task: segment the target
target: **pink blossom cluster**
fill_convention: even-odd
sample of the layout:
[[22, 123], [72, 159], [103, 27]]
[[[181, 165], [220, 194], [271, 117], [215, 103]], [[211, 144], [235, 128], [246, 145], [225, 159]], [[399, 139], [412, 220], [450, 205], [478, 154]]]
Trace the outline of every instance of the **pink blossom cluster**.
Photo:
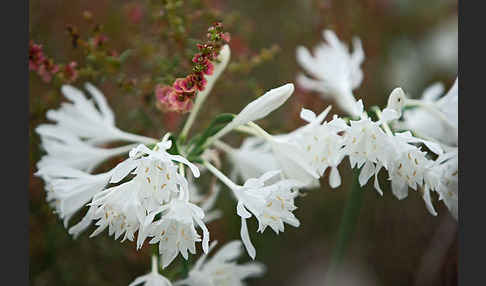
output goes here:
[[59, 71], [59, 66], [55, 64], [52, 60], [46, 57], [43, 52], [42, 45], [35, 44], [32, 40], [29, 43], [29, 70], [37, 72], [42, 79], [46, 82], [50, 82], [53, 75]]
[[53, 60], [45, 56], [44, 51], [43, 53], [42, 45], [36, 44], [31, 40], [29, 43], [29, 71], [36, 71], [41, 78], [42, 78], [44, 82], [50, 82], [53, 76], [59, 72], [62, 72], [65, 80], [68, 82], [72, 82], [76, 80], [78, 76], [78, 71], [76, 70], [77, 64], [76, 62], [72, 62], [62, 68], [62, 66], [55, 64]]
[[189, 112], [192, 109], [193, 101], [198, 91], [203, 91], [207, 83], [205, 76], [212, 75], [214, 71], [214, 66], [213, 62], [218, 56], [222, 46], [230, 40], [229, 33], [223, 33], [222, 29], [223, 27], [221, 23], [216, 23], [209, 28], [207, 33], [208, 41], [201, 44], [197, 44], [199, 51], [192, 59], [193, 69], [193, 73], [183, 78], [177, 78], [172, 86], [162, 85], [157, 85], [155, 91], [156, 97], [158, 101], [157, 106], [164, 111], [171, 111], [183, 113]]

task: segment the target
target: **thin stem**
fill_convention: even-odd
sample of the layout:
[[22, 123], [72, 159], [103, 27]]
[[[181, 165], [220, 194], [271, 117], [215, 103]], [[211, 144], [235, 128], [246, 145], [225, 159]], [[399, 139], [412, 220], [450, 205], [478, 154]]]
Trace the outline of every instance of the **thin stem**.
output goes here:
[[[203, 90], [196, 98], [196, 100], [193, 109], [190, 113], [188, 118], [181, 132], [180, 138], [182, 143], [184, 142], [187, 136], [189, 131], [192, 126], [201, 107], [206, 98], [208, 93], [204, 94], [201, 93], [205, 92]], [[205, 90], [209, 90], [207, 86]]]
[[337, 242], [332, 252], [329, 267], [326, 276], [326, 281], [325, 285], [335, 285], [336, 274], [346, 250], [349, 240], [352, 236], [358, 219], [362, 203], [362, 190], [359, 183], [359, 169], [355, 168], [353, 172], [354, 174], [353, 179], [354, 183], [350, 194], [347, 200], [346, 204], [339, 228]]
[[[387, 134], [388, 135], [393, 136], [393, 134], [389, 126], [386, 122], [383, 122], [382, 125], [383, 128]], [[381, 120], [381, 110], [380, 112], [379, 108], [377, 108], [374, 110], [379, 120], [380, 118]]]
[[152, 272], [155, 273], [159, 273], [158, 270], [158, 251], [157, 254], [152, 255]]
[[220, 171], [209, 162], [209, 161], [205, 160], [204, 163], [204, 164], [208, 169], [211, 172], [226, 185], [231, 189], [233, 190], [237, 188], [238, 186]]
[[272, 140], [272, 136], [262, 128], [254, 122], [250, 121], [249, 123], [248, 121], [248, 126], [252, 127], [254, 129], [259, 133], [260, 133], [262, 137], [268, 140]]
[[189, 271], [189, 267], [190, 261], [189, 262], [190, 257], [190, 255], [187, 260], [182, 257], [181, 256], [182, 260], [182, 278], [186, 278], [188, 275]]
[[255, 130], [254, 129], [247, 126], [240, 126], [234, 129], [234, 130], [238, 131], [242, 133], [244, 133], [255, 136], [262, 137], [260, 133]]
[[212, 144], [216, 147], [227, 153], [230, 153], [235, 151], [232, 147], [225, 143], [219, 140], [217, 140]]
[[[258, 130], [253, 127], [245, 126], [239, 126], [233, 129], [233, 130], [259, 137], [265, 138], [269, 138], [264, 135], [263, 135], [261, 131]], [[210, 146], [220, 139], [222, 137], [232, 130], [222, 129], [214, 135], [207, 140], [203, 147], [204, 149]], [[257, 125], [255, 123], [255, 125], [259, 127], [259, 129], [264, 130]], [[263, 132], [267, 134], [269, 133]]]

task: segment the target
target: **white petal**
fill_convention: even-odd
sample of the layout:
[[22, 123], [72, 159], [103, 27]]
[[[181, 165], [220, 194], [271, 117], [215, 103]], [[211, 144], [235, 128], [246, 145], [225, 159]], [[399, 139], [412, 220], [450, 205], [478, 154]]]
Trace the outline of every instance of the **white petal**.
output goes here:
[[252, 259], [255, 259], [256, 253], [256, 251], [250, 239], [246, 222], [246, 218], [245, 220], [242, 216], [241, 221], [241, 227], [240, 234], [244, 245], [249, 255]]
[[430, 214], [434, 215], [432, 216], [437, 216], [437, 212], [435, 210], [431, 200], [430, 191], [428, 187], [426, 186], [425, 185], [423, 192], [423, 197], [426, 207]]
[[361, 186], [364, 186], [373, 175], [375, 171], [375, 167], [373, 163], [369, 161], [366, 161], [366, 162], [362, 168], [359, 177], [359, 182]]

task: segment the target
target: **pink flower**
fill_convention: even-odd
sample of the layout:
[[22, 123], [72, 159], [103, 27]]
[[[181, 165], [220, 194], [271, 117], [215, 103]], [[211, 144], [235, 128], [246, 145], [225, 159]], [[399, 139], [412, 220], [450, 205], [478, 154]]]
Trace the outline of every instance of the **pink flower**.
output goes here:
[[204, 69], [204, 74], [208, 75], [212, 75], [214, 71], [214, 64], [210, 61], [206, 59], [206, 61], [204, 63], [205, 68]]
[[207, 83], [207, 81], [205, 78], [203, 73], [195, 73], [190, 76], [192, 80], [195, 84], [198, 90], [200, 91], [204, 90], [205, 87]]
[[204, 62], [205, 58], [204, 57], [201, 53], [199, 53], [195, 55], [192, 60], [193, 63], [200, 63]]
[[155, 90], [156, 96], [158, 100], [157, 105], [160, 109], [164, 111], [168, 111], [184, 113], [189, 112], [192, 108], [193, 104], [192, 100], [192, 96], [187, 96], [190, 94], [184, 93], [179, 93], [175, 91], [173, 87], [169, 86], [165, 86], [157, 85]]
[[181, 85], [185, 93], [192, 93], [196, 92], [197, 89], [196, 82], [194, 82], [192, 77], [191, 76], [187, 76], [181, 83]]
[[173, 84], [172, 87], [175, 92], [180, 93], [184, 93], [183, 82], [186, 79], [182, 78], [177, 78]]
[[37, 71], [44, 61], [45, 57], [42, 50], [42, 46], [34, 43], [35, 42], [31, 41], [29, 43], [29, 70], [33, 71]]
[[67, 81], [69, 82], [73, 82], [77, 79], [78, 75], [78, 71], [76, 70], [77, 64], [77, 63], [73, 61], [71, 62], [65, 66], [64, 73], [65, 76]]
[[58, 72], [59, 70], [59, 66], [53, 63], [52, 60], [46, 59], [45, 59], [40, 66], [39, 65], [38, 72], [39, 76], [41, 76], [44, 82], [50, 82], [52, 78], [52, 76]]

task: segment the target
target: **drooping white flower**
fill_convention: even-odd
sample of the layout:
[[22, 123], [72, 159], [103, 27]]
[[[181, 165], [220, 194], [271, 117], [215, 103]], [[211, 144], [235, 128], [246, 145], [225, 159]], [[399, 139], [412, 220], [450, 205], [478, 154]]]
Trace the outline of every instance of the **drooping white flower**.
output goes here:
[[398, 122], [397, 127], [414, 131], [419, 135], [434, 139], [447, 145], [454, 146], [458, 146], [458, 78], [447, 94], [440, 98], [439, 97], [444, 91], [442, 84], [434, 84], [425, 90], [420, 100], [416, 101], [416, 108], [406, 110], [403, 115], [403, 122]]
[[[187, 278], [173, 283], [177, 286], [181, 285], [196, 286], [240, 286], [245, 285], [243, 280], [250, 277], [257, 277], [262, 275], [265, 271], [265, 267], [263, 264], [256, 262], [252, 262], [244, 264], [237, 264], [236, 260], [241, 254], [242, 246], [240, 241], [231, 241], [225, 245], [219, 250], [209, 259], [207, 258], [207, 254], [202, 255], [196, 262], [193, 268], [191, 269]], [[215, 247], [217, 243], [213, 242], [210, 247], [210, 251]]]
[[[329, 112], [330, 106], [318, 116], [315, 116], [311, 111], [303, 109], [302, 117], [310, 123], [297, 129], [287, 134], [270, 136], [269, 134], [264, 134], [264, 137], [270, 147], [270, 149], [278, 164], [278, 169], [282, 170], [282, 173], [286, 178], [291, 179], [298, 180], [308, 188], [312, 188], [319, 185], [319, 171], [312, 163], [313, 156], [308, 156], [308, 142], [306, 141], [305, 134], [314, 132], [315, 128], [319, 126]], [[308, 114], [309, 112], [313, 115]]]
[[301, 224], [292, 212], [296, 209], [294, 204], [294, 200], [298, 193], [297, 189], [303, 187], [302, 182], [288, 179], [280, 180], [274, 183], [268, 184], [270, 180], [280, 175], [281, 171], [271, 171], [267, 172], [258, 178], [252, 178], [246, 181], [242, 186], [234, 183], [222, 173], [208, 162], [204, 162], [207, 168], [226, 185], [230, 188], [238, 201], [237, 206], [237, 213], [241, 218], [241, 237], [250, 257], [255, 258], [256, 251], [250, 240], [246, 220], [254, 214], [259, 224], [257, 232], [263, 232], [269, 225], [277, 234], [284, 231], [284, 223], [297, 227]]
[[119, 185], [115, 186], [105, 190], [95, 195], [92, 201], [89, 205], [92, 211], [88, 211], [91, 221], [97, 221], [95, 224], [97, 228], [90, 237], [96, 236], [108, 228], [109, 235], [114, 235], [115, 240], [124, 235], [122, 241], [127, 240], [134, 241], [135, 232], [139, 229], [145, 218], [146, 212], [138, 197], [138, 191], [140, 188], [140, 180], [132, 180]]
[[[200, 235], [196, 232], [195, 224], [199, 226], [203, 232], [202, 248], [205, 253], [208, 253], [209, 232], [203, 221], [204, 215], [204, 211], [199, 207], [189, 202], [187, 195], [172, 200], [169, 204], [163, 206], [158, 210], [149, 215], [145, 221], [147, 226], [146, 235], [153, 237], [150, 243], [158, 243], [162, 261], [162, 267], [164, 268], [170, 264], [180, 252], [186, 261], [188, 258], [188, 251], [195, 255], [195, 243], [201, 241]], [[161, 212], [161, 219], [154, 221], [152, 219]]]
[[426, 184], [433, 186], [435, 191], [439, 194], [439, 200], [443, 201], [449, 210], [452, 216], [458, 221], [458, 193], [459, 189], [458, 184], [458, 174], [459, 170], [458, 163], [458, 148], [454, 148], [442, 154], [435, 160], [435, 164], [430, 168], [425, 177]]
[[73, 103], [63, 103], [59, 109], [55, 110], [49, 110], [46, 115], [48, 119], [53, 121], [57, 124], [40, 124], [35, 131], [43, 137], [62, 140], [69, 136], [73, 136], [78, 138], [91, 145], [96, 145], [119, 140], [150, 144], [157, 143], [155, 139], [129, 133], [122, 131], [115, 126], [115, 121], [113, 112], [108, 105], [106, 100], [102, 93], [91, 84], [86, 83], [85, 87], [90, 93], [94, 101], [87, 98], [83, 92], [69, 85], [64, 85], [61, 89], [65, 97]]
[[[301, 113], [301, 118], [309, 122], [309, 124], [298, 131], [298, 135], [294, 140], [300, 144], [304, 149], [305, 159], [309, 162], [311, 167], [317, 172], [319, 176], [323, 175], [327, 168], [331, 168], [329, 179], [329, 183], [332, 188], [338, 187], [341, 183], [341, 179], [337, 168], [344, 156], [341, 150], [344, 145], [344, 137], [339, 134], [349, 128], [344, 121], [336, 116], [329, 122], [322, 122], [322, 118], [318, 118], [312, 111], [303, 109]], [[327, 115], [327, 111], [321, 114]]]
[[137, 247], [140, 248], [148, 234], [144, 227], [150, 225], [149, 217], [154, 218], [154, 214], [162, 207], [167, 206], [187, 192], [187, 181], [181, 174], [177, 172], [177, 168], [173, 161], [179, 162], [189, 166], [195, 176], [199, 176], [199, 169], [181, 156], [167, 153], [167, 149], [171, 148], [171, 141], [161, 141], [152, 151], [144, 145], [140, 145], [130, 151], [129, 158], [116, 166], [110, 173], [111, 177], [110, 183], [116, 184], [129, 175], [134, 175], [131, 180], [107, 189], [95, 195], [90, 203], [88, 212], [81, 222], [70, 229], [70, 233], [77, 234], [88, 226], [91, 222], [95, 221], [98, 227], [91, 236], [96, 236], [108, 227], [109, 235], [114, 235], [116, 239], [124, 234], [123, 240], [128, 239], [133, 241], [135, 232], [138, 232]]
[[93, 198], [94, 195], [102, 190], [108, 183], [111, 176], [110, 172], [93, 175], [64, 165], [48, 165], [38, 169], [35, 175], [40, 177], [45, 181], [46, 185], [47, 196], [46, 200], [51, 204], [60, 218], [63, 219], [66, 228], [71, 217]]
[[74, 137], [67, 137], [60, 140], [51, 138], [42, 138], [41, 147], [48, 153], [37, 163], [37, 167], [40, 168], [52, 165], [63, 165], [85, 171], [90, 172], [101, 163], [112, 157], [126, 153], [137, 145], [127, 145], [115, 148], [101, 148], [89, 145]]
[[387, 167], [391, 150], [389, 144], [387, 134], [378, 126], [383, 122], [385, 122], [392, 118], [396, 119], [398, 115], [396, 112], [390, 109], [384, 110], [382, 119], [375, 122], [363, 113], [363, 106], [361, 100], [359, 100], [357, 110], [360, 110], [361, 119], [356, 121], [350, 121], [350, 127], [344, 133], [344, 146], [341, 152], [348, 157], [352, 168], [362, 168], [359, 177], [359, 182], [361, 186], [365, 185], [372, 176], [375, 175], [375, 188], [381, 195], [382, 193], [377, 180], [377, 175], [382, 167]]
[[158, 265], [157, 258], [156, 256], [152, 256], [152, 268], [151, 272], [145, 275], [138, 277], [132, 282], [128, 285], [131, 286], [141, 285], [148, 286], [172, 286], [172, 283], [158, 272]]
[[394, 148], [394, 153], [392, 153], [393, 159], [389, 161], [388, 171], [393, 193], [399, 200], [403, 199], [407, 197], [409, 187], [415, 190], [419, 187], [423, 187], [425, 172], [430, 168], [433, 163], [432, 160], [427, 159], [426, 155], [427, 153], [422, 151], [417, 147], [403, 141], [397, 136], [392, 136], [390, 141]]
[[330, 96], [334, 99], [340, 108], [352, 116], [360, 116], [355, 109], [356, 100], [351, 92], [360, 85], [363, 77], [363, 73], [360, 66], [364, 59], [364, 54], [360, 39], [355, 37], [353, 40], [353, 53], [350, 53], [347, 46], [339, 40], [333, 31], [329, 30], [324, 30], [323, 36], [327, 43], [322, 43], [316, 46], [313, 51], [313, 57], [307, 48], [300, 46], [297, 49], [297, 61], [308, 74], [315, 78], [313, 79], [301, 74], [297, 78], [298, 84], [307, 89], [319, 92], [323, 97]]

